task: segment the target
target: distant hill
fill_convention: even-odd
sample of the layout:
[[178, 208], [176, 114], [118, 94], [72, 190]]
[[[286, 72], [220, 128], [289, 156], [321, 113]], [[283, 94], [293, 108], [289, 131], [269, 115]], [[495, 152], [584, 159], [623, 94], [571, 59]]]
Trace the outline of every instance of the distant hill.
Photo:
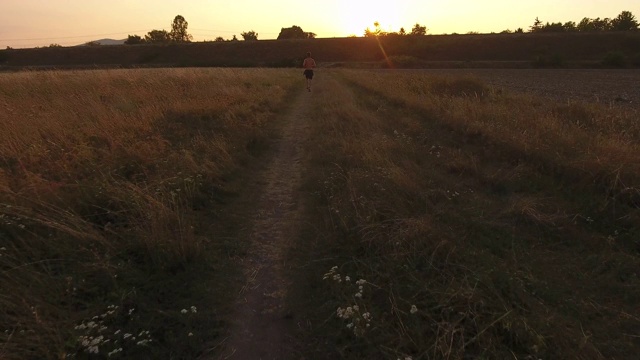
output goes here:
[[112, 39], [104, 38], [106, 39], [95, 40], [85, 43], [78, 45], [79, 46], [84, 46], [89, 44], [90, 43], [102, 45], [122, 45], [125, 43], [126, 39], [116, 40], [117, 39]]

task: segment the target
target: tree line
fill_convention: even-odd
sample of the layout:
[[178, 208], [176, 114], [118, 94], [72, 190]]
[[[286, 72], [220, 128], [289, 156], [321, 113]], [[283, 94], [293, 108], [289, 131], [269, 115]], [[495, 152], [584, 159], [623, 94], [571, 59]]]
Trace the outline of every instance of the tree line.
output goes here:
[[[634, 31], [639, 29], [639, 24], [635, 16], [629, 11], [622, 11], [618, 16], [612, 19], [608, 18], [584, 18], [578, 23], [571, 21], [566, 22], [544, 23], [537, 17], [528, 32], [533, 33], [558, 32], [586, 32], [609, 31]], [[177, 15], [172, 22], [170, 31], [162, 30], [152, 30], [143, 37], [136, 35], [129, 35], [125, 43], [130, 45], [147, 43], [151, 44], [158, 43], [181, 43], [192, 42], [193, 36], [188, 33], [188, 23], [183, 16]], [[374, 29], [367, 27], [364, 31], [363, 37], [392, 36], [419, 36], [426, 35], [428, 30], [426, 26], [416, 23], [408, 33], [403, 27], [397, 32], [388, 32], [381, 29], [379, 22], [374, 22]], [[278, 40], [289, 39], [312, 39], [316, 37], [316, 33], [303, 31], [301, 27], [294, 25], [292, 27], [282, 28], [277, 38]], [[258, 33], [251, 30], [240, 34], [245, 41], [253, 41], [258, 40]], [[217, 36], [214, 41], [238, 41], [237, 35], [228, 40]], [[514, 31], [508, 30], [502, 31], [502, 33], [525, 33], [521, 27]]]
[[[183, 16], [177, 15], [172, 22], [170, 31], [162, 30], [151, 30], [143, 37], [139, 35], [128, 35], [125, 45], [147, 44], [172, 43], [187, 43], [192, 41], [193, 37], [188, 31], [188, 23]], [[312, 39], [316, 37], [315, 33], [303, 31], [299, 26], [293, 25], [292, 27], [286, 28], [282, 28], [277, 40], [288, 39]], [[253, 30], [240, 33], [244, 41], [253, 41], [258, 40], [258, 33]], [[239, 41], [235, 34], [231, 39], [227, 40], [221, 37], [216, 37], [214, 41], [218, 42], [225, 41]]]
[[[556, 32], [586, 32], [609, 31], [637, 31], [640, 26], [635, 16], [629, 11], [622, 11], [618, 16], [612, 19], [608, 18], [584, 18], [578, 23], [571, 21], [563, 23], [559, 22], [555, 23], [544, 23], [537, 17], [528, 32], [533, 33]], [[381, 29], [379, 22], [374, 22], [374, 29], [367, 27], [364, 31], [364, 37], [419, 35], [426, 35], [428, 29], [424, 26], [416, 23], [409, 33], [402, 27], [398, 32], [388, 32]], [[525, 33], [525, 29], [519, 28], [515, 31], [509, 30], [505, 30], [500, 33]], [[466, 34], [478, 34], [478, 32], [471, 31]]]
[[390, 36], [406, 36], [404, 35], [419, 36], [426, 35], [428, 30], [426, 26], [421, 25], [417, 22], [408, 34], [402, 26], [398, 32], [391, 32], [383, 31], [380, 26], [380, 23], [376, 21], [374, 24], [374, 28], [373, 30], [367, 27], [364, 31], [364, 36], [367, 37]]
[[[564, 23], [560, 22], [550, 23], [549, 22], [543, 23], [537, 16], [532, 26], [529, 27], [529, 32], [533, 33], [556, 32], [593, 32], [616, 31], [635, 31], [639, 29], [639, 24], [635, 16], [629, 11], [622, 11], [618, 16], [612, 19], [608, 18], [589, 18], [585, 17], [581, 21], [577, 23], [570, 21]], [[522, 28], [520, 30], [515, 32], [522, 32]]]

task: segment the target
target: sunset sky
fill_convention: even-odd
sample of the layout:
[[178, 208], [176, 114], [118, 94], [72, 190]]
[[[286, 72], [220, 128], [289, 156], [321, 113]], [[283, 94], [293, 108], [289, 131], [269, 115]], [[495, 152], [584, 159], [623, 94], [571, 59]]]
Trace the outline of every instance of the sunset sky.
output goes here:
[[89, 0], [0, 0], [0, 49], [45, 46], [53, 43], [69, 46], [103, 38], [122, 39], [134, 34], [143, 36], [152, 29], [169, 30], [175, 15], [183, 15], [189, 24], [188, 30], [194, 37], [194, 41], [212, 40], [219, 36], [229, 40], [234, 34], [242, 41], [241, 32], [257, 31], [259, 40], [276, 38], [281, 28], [296, 25], [306, 31], [316, 33], [319, 38], [355, 36], [362, 36], [366, 27], [373, 28], [373, 22], [378, 21], [384, 31], [397, 31], [402, 27], [409, 31], [416, 22], [427, 27], [430, 34], [466, 33], [472, 31], [482, 33], [499, 32], [506, 29], [528, 28], [537, 16], [544, 22], [580, 21], [584, 17], [615, 18], [621, 11], [631, 11], [638, 19], [640, 15], [640, 0], [548, 0], [526, 1], [502, 0], [390, 0], [386, 1], [366, 0], [325, 0], [321, 1], [287, 0], [258, 1], [254, 0], [111, 0], [107, 1]]

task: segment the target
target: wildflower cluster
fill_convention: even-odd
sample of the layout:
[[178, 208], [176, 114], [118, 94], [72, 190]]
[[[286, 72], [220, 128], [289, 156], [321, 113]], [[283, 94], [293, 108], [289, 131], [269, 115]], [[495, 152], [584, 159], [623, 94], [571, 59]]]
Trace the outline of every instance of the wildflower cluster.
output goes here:
[[[197, 313], [197, 309], [196, 306], [190, 306], [190, 307], [187, 311], [186, 307], [181, 310], [180, 309], [180, 313], [184, 315], [191, 314], [195, 314]], [[193, 332], [189, 332], [186, 336], [190, 337], [194, 336]]]
[[433, 145], [429, 150], [429, 154], [434, 155], [438, 158], [440, 158], [441, 154], [442, 146], [438, 145]]
[[[83, 333], [76, 338], [81, 351], [91, 354], [106, 353], [107, 357], [113, 357], [120, 353], [128, 346], [148, 346], [153, 340], [151, 339], [150, 332], [146, 330], [142, 330], [136, 334], [132, 333], [124, 332], [120, 329], [113, 330], [109, 328], [110, 319], [114, 318], [119, 311], [119, 307], [115, 305], [110, 305], [104, 313], [94, 317], [89, 320], [78, 325], [73, 329]], [[127, 309], [127, 315], [131, 316], [136, 309]]]
[[[336, 314], [338, 318], [347, 321], [346, 328], [353, 332], [357, 336], [363, 336], [370, 327], [373, 317], [370, 312], [365, 310], [363, 298], [364, 286], [368, 282], [362, 278], [358, 280], [352, 285], [350, 276], [346, 276], [342, 277], [338, 271], [338, 267], [334, 266], [323, 276], [323, 280], [331, 280], [338, 284], [342, 284], [348, 290], [345, 297], [348, 298], [349, 303], [354, 302], [353, 304], [345, 307], [338, 307]], [[354, 292], [353, 286], [356, 287]]]
[[349, 306], [344, 309], [341, 307], [338, 308], [336, 314], [338, 318], [349, 321], [346, 326], [348, 329], [353, 330], [354, 334], [358, 336], [363, 336], [366, 331], [371, 325], [372, 315], [368, 312], [361, 312], [360, 308], [357, 304], [353, 304], [355, 305]]
[[403, 133], [401, 133], [396, 130], [394, 130], [394, 135], [396, 139], [396, 140], [409, 144], [412, 142], [412, 138], [409, 136]]
[[[190, 309], [191, 314], [192, 313], [197, 313], [197, 308], [195, 306], [191, 306]], [[187, 314], [189, 311], [189, 310], [185, 309], [182, 309], [181, 312], [183, 314]]]
[[[0, 224], [5, 225], [12, 226], [16, 226], [20, 228], [21, 229], [25, 229], [26, 227], [22, 222], [25, 220], [20, 217], [16, 216], [12, 216], [8, 214], [4, 213], [0, 213]], [[11, 205], [6, 204], [5, 207], [7, 211], [11, 211]]]
[[458, 191], [452, 191], [446, 190], [447, 197], [450, 201], [451, 200], [461, 195]]

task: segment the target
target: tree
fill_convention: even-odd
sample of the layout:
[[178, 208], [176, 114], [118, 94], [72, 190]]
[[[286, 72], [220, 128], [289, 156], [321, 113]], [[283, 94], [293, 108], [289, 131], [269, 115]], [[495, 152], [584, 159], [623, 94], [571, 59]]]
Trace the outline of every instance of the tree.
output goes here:
[[193, 37], [187, 31], [188, 23], [183, 16], [177, 15], [174, 19], [171, 26], [172, 30], [169, 34], [170, 40], [177, 42], [190, 42]]
[[238, 41], [238, 40], [235, 34], [234, 34], [231, 40], [229, 41], [234, 41], [232, 42]]
[[59, 44], [55, 43], [52, 43], [47, 47], [52, 48], [58, 48], [63, 47]]
[[594, 30], [592, 28], [591, 19], [586, 17], [585, 17], [576, 25], [576, 29], [581, 32], [585, 32]]
[[537, 32], [541, 30], [543, 26], [542, 22], [537, 16], [534, 21], [534, 23], [530, 28], [530, 32]]
[[314, 39], [316, 36], [316, 34], [311, 32], [304, 32], [301, 27], [294, 25], [289, 28], [282, 28], [277, 38], [278, 40], [289, 39]]
[[374, 28], [373, 32], [368, 26], [365, 30], [364, 35], [366, 37], [375, 37], [383, 35], [382, 31], [380, 28], [380, 23], [377, 21], [373, 22]]
[[128, 39], [123, 43], [129, 45], [143, 44], [145, 41], [146, 40], [137, 35], [128, 35]]
[[546, 24], [541, 27], [538, 31], [541, 32], [564, 32], [565, 30], [563, 24], [559, 22], [555, 23], [551, 23], [547, 22]]
[[564, 23], [563, 25], [564, 31], [569, 32], [573, 32], [577, 31], [577, 26], [575, 22], [571, 21]]
[[258, 33], [254, 32], [256, 31], [250, 30], [252, 31], [240, 33], [242, 34], [241, 35], [245, 41], [254, 41], [258, 40]]
[[169, 42], [171, 38], [170, 39], [169, 33], [165, 30], [152, 30], [146, 35], [145, 36], [145, 42], [152, 43], [165, 43]]
[[617, 17], [612, 20], [610, 24], [611, 26], [611, 30], [618, 31], [624, 31], [637, 30], [639, 26], [638, 22], [633, 14], [629, 11], [622, 11]]
[[406, 32], [404, 28], [405, 27], [401, 27], [398, 34], [401, 35], [406, 35]]
[[418, 35], [422, 36], [426, 35], [428, 28], [427, 30], [426, 26], [422, 26], [418, 23], [416, 23], [413, 27], [410, 34], [413, 35]]
[[221, 42], [225, 41], [223, 37], [219, 36], [217, 37], [216, 37], [214, 41], [217, 42]]
[[595, 31], [607, 31], [611, 30], [611, 19], [607, 18], [602, 19], [598, 18], [597, 18], [592, 21], [592, 23]]

